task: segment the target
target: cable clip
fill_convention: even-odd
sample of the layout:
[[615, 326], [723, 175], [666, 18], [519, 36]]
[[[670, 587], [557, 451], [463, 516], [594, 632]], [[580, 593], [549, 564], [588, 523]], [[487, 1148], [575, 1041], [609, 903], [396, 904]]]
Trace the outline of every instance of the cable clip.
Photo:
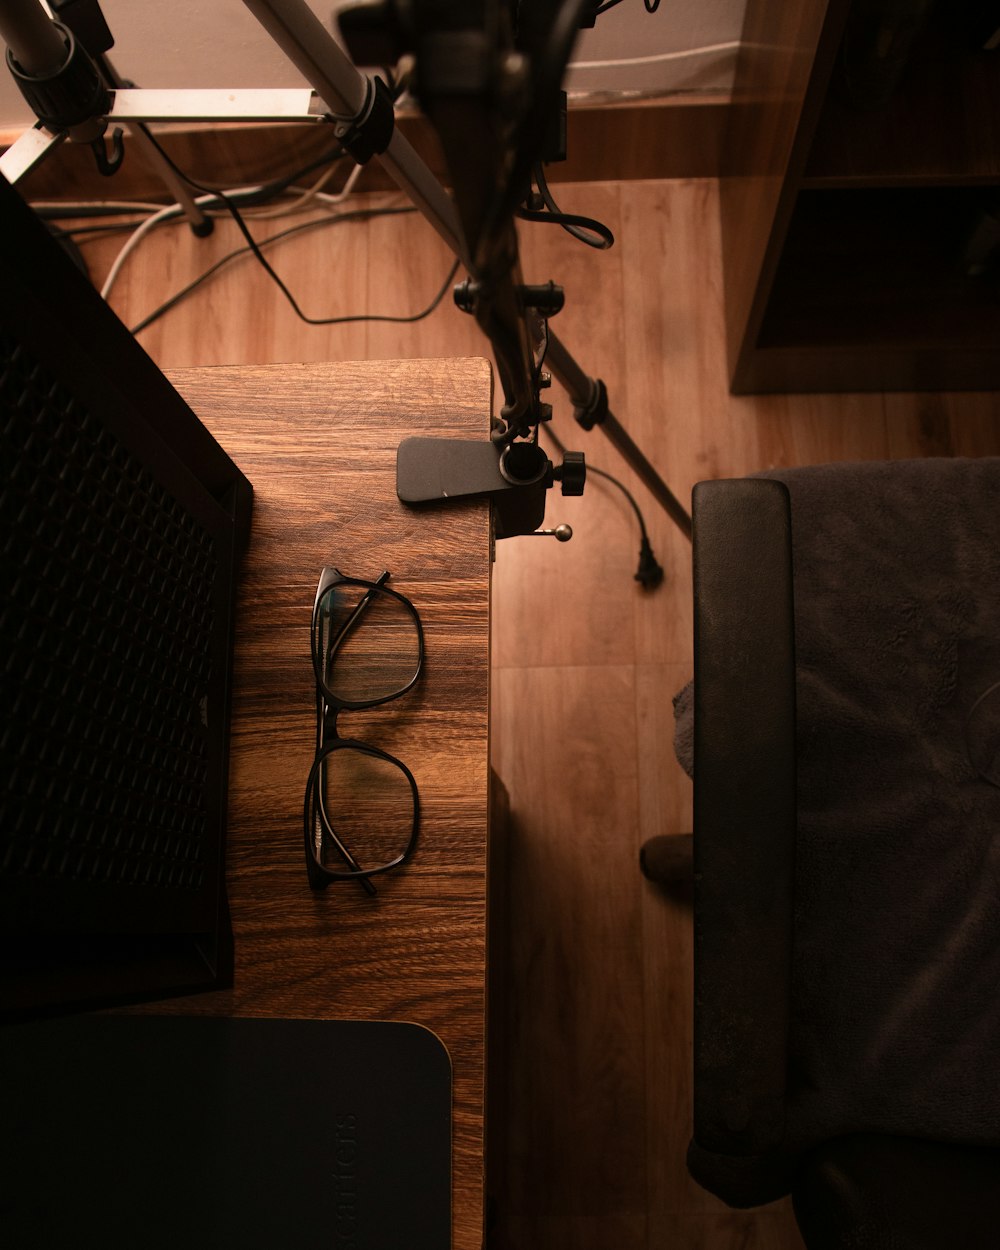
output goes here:
[[121, 128], [117, 127], [113, 130], [111, 137], [111, 150], [109, 156], [103, 136], [93, 140], [90, 145], [95, 157], [98, 170], [104, 177], [109, 177], [115, 174], [123, 163], [124, 155], [123, 132]]

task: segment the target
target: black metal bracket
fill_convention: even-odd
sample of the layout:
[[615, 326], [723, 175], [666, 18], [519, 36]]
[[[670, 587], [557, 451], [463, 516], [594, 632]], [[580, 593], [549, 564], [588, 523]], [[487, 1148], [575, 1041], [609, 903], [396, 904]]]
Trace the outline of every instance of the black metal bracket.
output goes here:
[[[94, 139], [90, 145], [94, 155], [98, 170], [105, 177], [113, 176], [122, 165], [124, 158], [123, 130], [117, 126], [112, 132], [111, 139], [110, 154], [107, 148], [103, 137]], [[202, 233], [210, 233], [211, 226], [208, 231]]]
[[7, 66], [28, 105], [45, 128], [53, 132], [63, 131], [92, 122], [107, 112], [110, 106], [110, 95], [86, 49], [69, 28], [59, 23], [54, 23], [66, 43], [66, 57], [62, 65], [54, 72], [42, 75], [31, 74], [21, 67], [8, 47], [6, 54]]
[[[541, 284], [520, 284], [515, 288], [519, 306], [524, 310], [532, 309], [546, 320], [562, 310], [565, 301], [563, 288], [552, 282]], [[470, 279], [466, 279], [455, 288], [454, 295], [456, 306], [463, 312], [474, 314], [479, 293], [479, 284]]]
[[397, 451], [397, 495], [404, 504], [419, 505], [486, 497], [493, 501], [495, 532], [499, 539], [533, 532], [541, 525], [544, 517], [548, 473], [537, 476], [534, 481], [518, 483], [502, 472], [500, 455], [495, 445], [487, 440], [467, 440], [414, 437], [403, 440]]
[[398, 449], [396, 487], [399, 500], [412, 506], [488, 496], [493, 501], [496, 537], [503, 538], [536, 532], [544, 520], [546, 493], [555, 481], [560, 481], [563, 495], [582, 494], [587, 470], [582, 452], [566, 452], [561, 466], [554, 466], [537, 443], [515, 442], [501, 450], [491, 441], [414, 437], [403, 440]]
[[389, 146], [394, 130], [394, 107], [392, 95], [386, 83], [380, 77], [366, 78], [367, 88], [366, 99], [359, 113], [352, 119], [341, 119], [336, 122], [334, 131], [338, 139], [359, 165], [365, 165], [373, 156], [383, 154]]
[[589, 379], [590, 389], [584, 403], [574, 403], [573, 414], [574, 418], [581, 428], [589, 432], [597, 425], [601, 425], [607, 417], [609, 412], [609, 402], [607, 388], [602, 379]]

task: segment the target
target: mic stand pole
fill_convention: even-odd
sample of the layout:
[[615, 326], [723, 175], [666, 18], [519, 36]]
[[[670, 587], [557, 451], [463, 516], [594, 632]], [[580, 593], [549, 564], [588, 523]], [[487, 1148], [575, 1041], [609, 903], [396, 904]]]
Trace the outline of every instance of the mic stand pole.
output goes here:
[[[303, 0], [243, 0], [244, 4], [297, 67], [337, 119], [337, 135], [344, 140], [371, 106], [371, 81], [361, 74]], [[608, 405], [605, 383], [588, 377], [557, 337], [550, 332], [545, 363], [570, 396], [576, 420], [586, 430], [597, 424], [686, 537], [691, 538], [691, 517], [644, 454], [621, 426]], [[393, 130], [387, 147], [378, 155], [385, 169], [462, 262], [466, 264], [454, 204], [426, 165], [399, 130]]]
[[602, 380], [589, 377], [557, 337], [550, 331], [545, 364], [567, 393], [574, 408], [574, 417], [581, 428], [590, 431], [596, 424], [689, 541], [692, 535], [692, 522], [689, 514], [610, 409], [606, 387]]

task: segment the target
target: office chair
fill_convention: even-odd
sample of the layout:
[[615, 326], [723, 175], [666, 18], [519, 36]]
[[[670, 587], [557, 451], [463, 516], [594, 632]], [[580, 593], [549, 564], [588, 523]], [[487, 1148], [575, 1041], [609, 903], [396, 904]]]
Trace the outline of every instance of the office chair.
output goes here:
[[[687, 1166], [697, 1181], [733, 1206], [755, 1206], [790, 1193], [809, 1250], [994, 1246], [1000, 1243], [1000, 458], [830, 465], [697, 485], [694, 494], [695, 665], [693, 687], [677, 698], [677, 746], [694, 777], [694, 1130]], [[675, 885], [684, 875], [684, 846], [659, 837], [643, 847], [643, 871]]]

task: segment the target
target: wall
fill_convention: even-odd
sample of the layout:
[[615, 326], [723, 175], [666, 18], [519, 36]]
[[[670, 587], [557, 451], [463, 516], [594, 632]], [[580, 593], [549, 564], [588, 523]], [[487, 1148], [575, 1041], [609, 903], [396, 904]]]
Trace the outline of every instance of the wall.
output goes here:
[[[725, 92], [730, 86], [746, 0], [663, 0], [655, 15], [647, 14], [642, 0], [625, 0], [599, 17], [594, 30], [582, 32], [573, 58], [582, 64], [566, 80], [573, 92], [663, 94], [687, 90]], [[297, 85], [301, 79], [240, 0], [172, 0], [168, 5], [128, 0], [103, 0], [102, 8], [117, 42], [111, 57], [119, 73], [147, 87], [233, 87]], [[34, 120], [5, 69], [0, 75], [0, 130], [14, 130]], [[328, 24], [331, 12], [352, 0], [307, 0], [319, 17]]]

